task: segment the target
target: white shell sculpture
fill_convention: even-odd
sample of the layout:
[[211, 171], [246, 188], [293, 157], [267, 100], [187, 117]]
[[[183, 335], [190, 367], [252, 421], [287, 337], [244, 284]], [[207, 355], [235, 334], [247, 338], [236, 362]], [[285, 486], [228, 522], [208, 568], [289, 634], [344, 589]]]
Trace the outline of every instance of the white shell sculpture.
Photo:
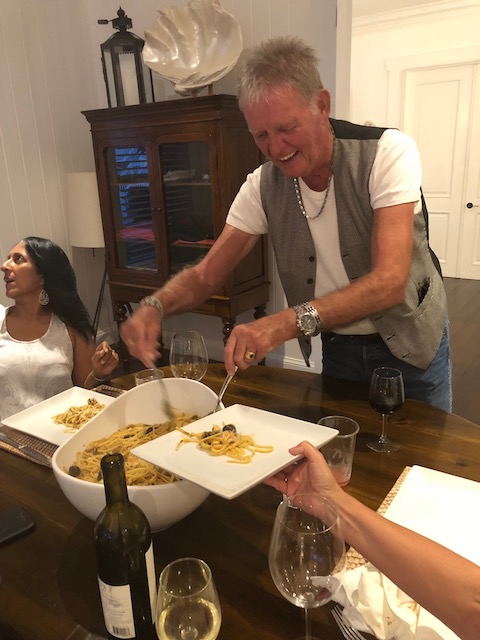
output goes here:
[[243, 48], [243, 42], [239, 23], [233, 15], [221, 9], [219, 0], [190, 0], [185, 7], [169, 7], [158, 10], [159, 16], [156, 26], [145, 31], [145, 43], [142, 54], [145, 64], [160, 75], [173, 82], [175, 86], [175, 91], [181, 95], [195, 95], [202, 88], [223, 77], [235, 66]]

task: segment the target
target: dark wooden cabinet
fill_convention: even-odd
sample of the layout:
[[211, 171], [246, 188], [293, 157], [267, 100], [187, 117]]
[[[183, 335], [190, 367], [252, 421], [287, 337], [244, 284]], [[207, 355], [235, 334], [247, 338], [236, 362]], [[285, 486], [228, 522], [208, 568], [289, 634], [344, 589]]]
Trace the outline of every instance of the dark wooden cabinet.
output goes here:
[[[261, 157], [237, 105], [236, 97], [229, 95], [210, 95], [200, 97], [133, 106], [87, 111], [82, 112], [91, 126], [106, 247], [108, 279], [117, 324], [125, 319], [130, 309], [130, 303], [137, 303], [146, 295], [158, 288], [173, 274], [204, 256], [222, 230], [229, 207], [247, 174], [260, 164]], [[193, 311], [222, 318], [224, 338], [228, 337], [239, 314], [253, 308], [255, 317], [264, 316], [268, 295], [267, 252], [266, 238], [263, 237], [229, 277], [220, 291]]]

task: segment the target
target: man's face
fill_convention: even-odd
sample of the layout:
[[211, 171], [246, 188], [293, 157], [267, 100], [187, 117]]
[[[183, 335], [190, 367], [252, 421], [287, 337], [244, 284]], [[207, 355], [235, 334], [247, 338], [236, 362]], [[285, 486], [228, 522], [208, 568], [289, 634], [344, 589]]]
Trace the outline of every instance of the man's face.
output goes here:
[[269, 160], [288, 177], [307, 177], [316, 175], [330, 165], [330, 148], [328, 143], [330, 134], [329, 116], [330, 110], [330, 101], [328, 91], [322, 90], [309, 104], [291, 87], [285, 86], [271, 91], [261, 100], [256, 103], [243, 105], [243, 112], [249, 128], [258, 147], [265, 156]]

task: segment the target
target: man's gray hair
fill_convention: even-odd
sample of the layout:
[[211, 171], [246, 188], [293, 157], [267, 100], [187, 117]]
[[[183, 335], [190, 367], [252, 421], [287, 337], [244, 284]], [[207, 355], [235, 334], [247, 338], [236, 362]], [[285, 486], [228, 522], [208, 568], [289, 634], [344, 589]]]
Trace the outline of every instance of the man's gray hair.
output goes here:
[[254, 48], [246, 50], [243, 55], [238, 86], [238, 101], [241, 109], [246, 104], [255, 103], [262, 99], [269, 90], [283, 86], [289, 86], [297, 91], [308, 103], [323, 86], [318, 69], [319, 60], [313, 48], [305, 44], [300, 38], [294, 37], [281, 36], [265, 40], [259, 45]]

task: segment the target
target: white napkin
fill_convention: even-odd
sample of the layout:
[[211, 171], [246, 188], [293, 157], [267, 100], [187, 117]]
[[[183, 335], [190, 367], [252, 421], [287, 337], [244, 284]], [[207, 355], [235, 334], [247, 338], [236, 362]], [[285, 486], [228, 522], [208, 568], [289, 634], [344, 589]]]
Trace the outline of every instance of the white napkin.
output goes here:
[[344, 573], [342, 580], [342, 586], [332, 599], [344, 606], [344, 616], [351, 625], [361, 631], [373, 634], [380, 640], [450, 640], [459, 640], [458, 636], [449, 629], [441, 622], [420, 606], [370, 563]]

